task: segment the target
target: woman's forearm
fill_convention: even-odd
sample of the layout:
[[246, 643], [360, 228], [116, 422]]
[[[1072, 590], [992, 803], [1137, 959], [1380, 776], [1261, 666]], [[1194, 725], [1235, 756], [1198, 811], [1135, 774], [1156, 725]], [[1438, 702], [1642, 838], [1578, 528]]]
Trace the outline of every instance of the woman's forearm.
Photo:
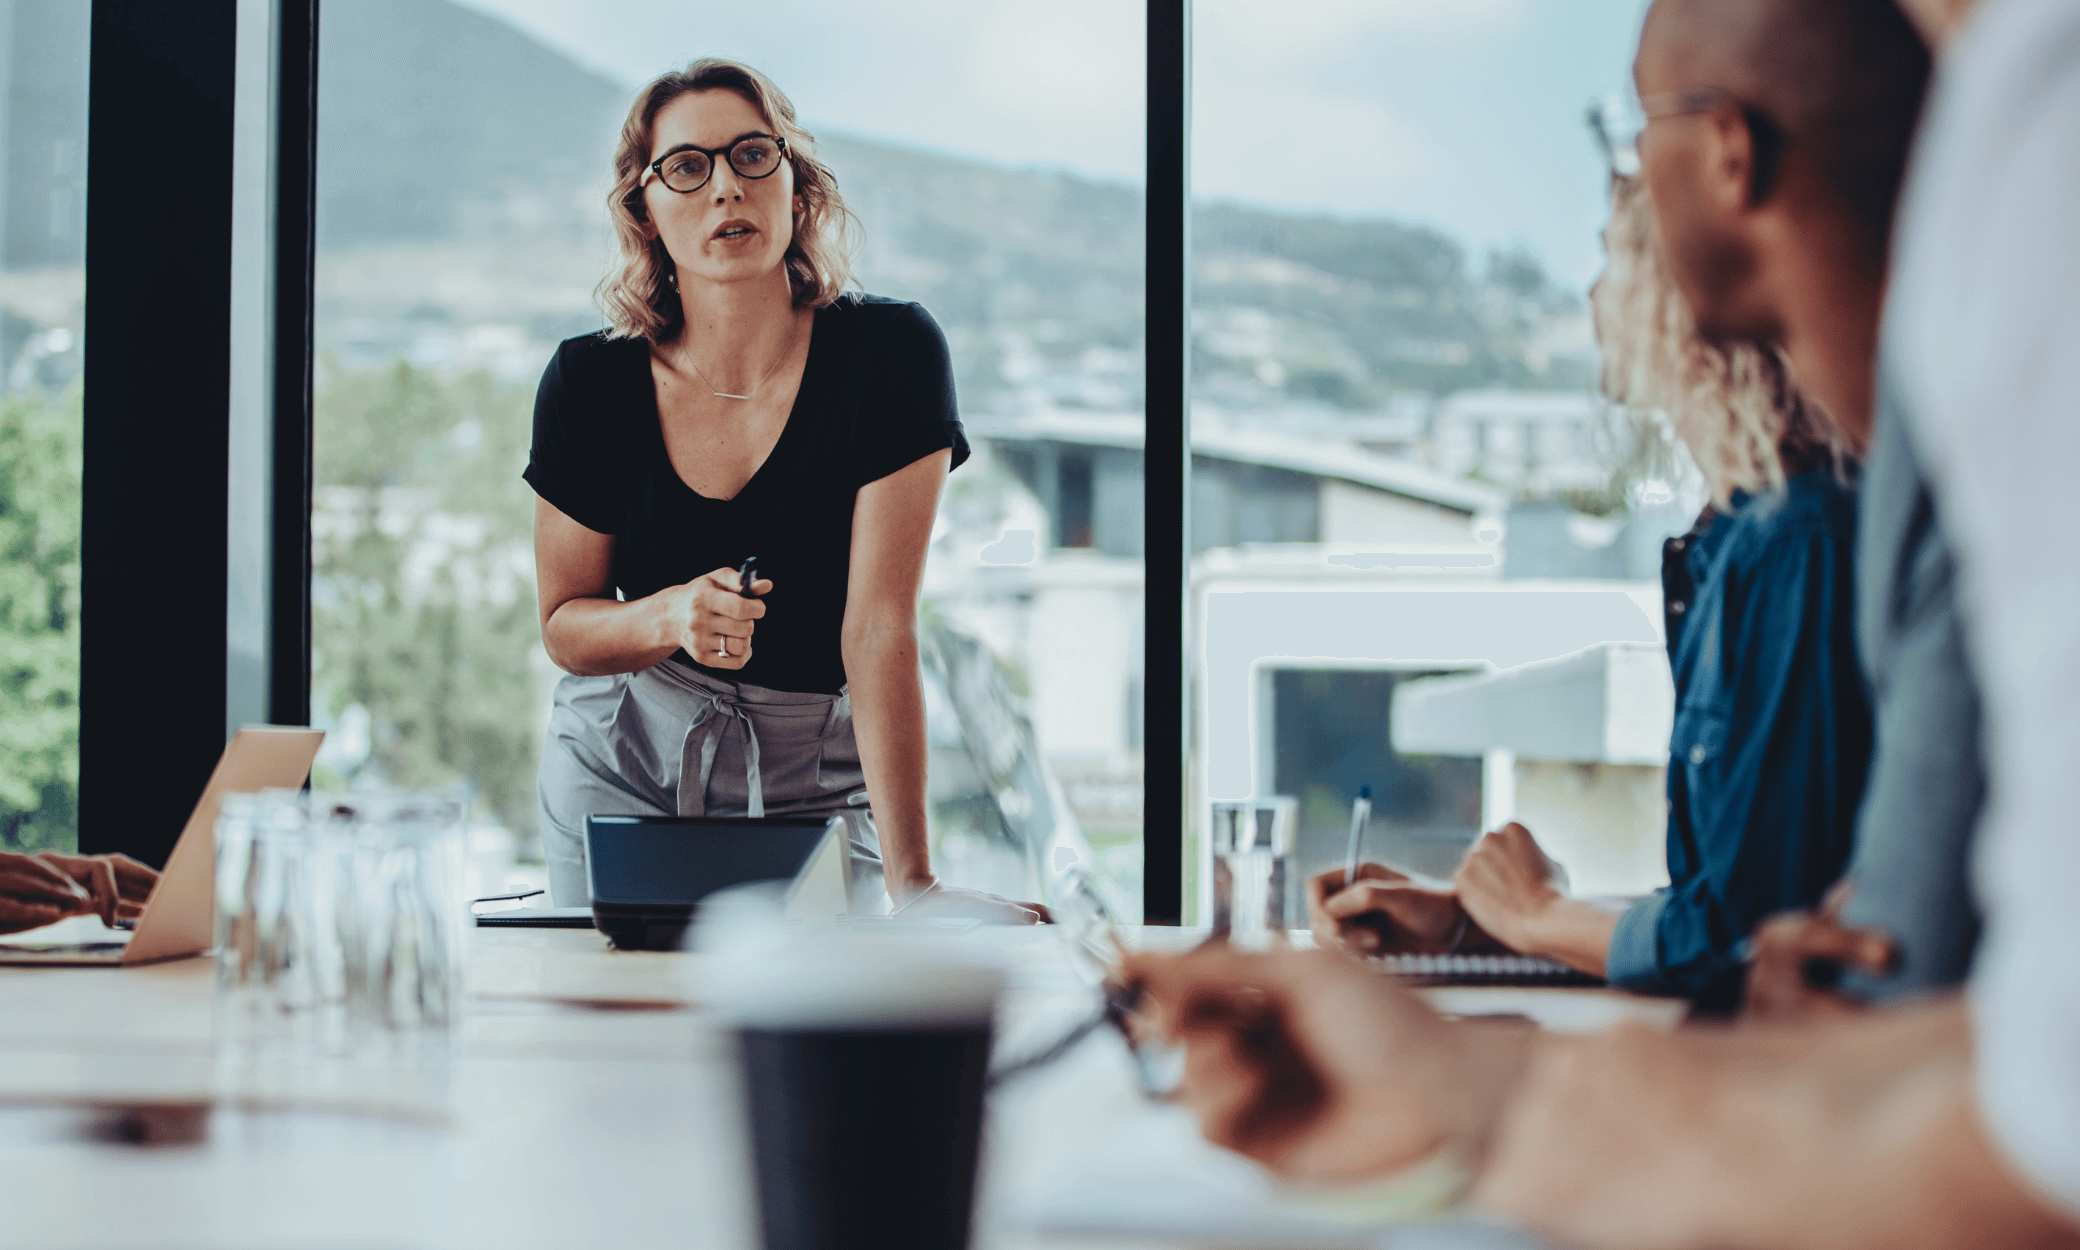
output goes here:
[[574, 598], [560, 605], [543, 625], [544, 646], [552, 661], [564, 671], [583, 676], [639, 672], [665, 660], [679, 648], [667, 634], [658, 594], [627, 602], [604, 598]]
[[880, 843], [890, 897], [900, 905], [931, 882], [926, 810], [927, 748], [917, 632], [914, 619], [868, 622], [846, 631], [843, 654], [860, 757]]
[[1555, 900], [1522, 926], [1522, 943], [1510, 943], [1521, 952], [1550, 959], [1594, 976], [1605, 976], [1607, 955], [1619, 914], [1580, 900], [1562, 897]]

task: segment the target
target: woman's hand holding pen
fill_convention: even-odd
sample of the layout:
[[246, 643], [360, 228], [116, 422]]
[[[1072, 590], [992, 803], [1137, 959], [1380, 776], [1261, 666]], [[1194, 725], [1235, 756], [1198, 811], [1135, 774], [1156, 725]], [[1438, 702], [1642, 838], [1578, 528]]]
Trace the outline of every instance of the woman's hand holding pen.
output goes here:
[[[756, 621], [765, 615], [766, 606], [760, 598], [742, 595], [738, 572], [725, 566], [658, 595], [667, 642], [676, 645], [705, 667], [740, 670], [752, 655], [752, 637]], [[773, 589], [773, 581], [761, 578], [752, 582], [751, 596], [763, 596]]]
[[[1355, 883], [1346, 884], [1344, 868], [1331, 869], [1308, 879], [1305, 893], [1312, 930], [1319, 947], [1343, 948], [1361, 956], [1394, 953], [1441, 953], [1463, 946], [1471, 931], [1467, 916], [1452, 893], [1423, 887], [1402, 873], [1376, 862], [1360, 865]], [[1493, 948], [1482, 936], [1481, 948]]]

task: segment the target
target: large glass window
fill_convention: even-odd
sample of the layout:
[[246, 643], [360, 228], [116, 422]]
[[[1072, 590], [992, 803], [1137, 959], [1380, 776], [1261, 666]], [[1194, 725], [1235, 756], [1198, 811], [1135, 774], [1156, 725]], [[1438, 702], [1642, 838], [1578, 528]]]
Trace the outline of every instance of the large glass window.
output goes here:
[[611, 255], [603, 202], [613, 136], [639, 82], [700, 55], [736, 56], [767, 72], [795, 101], [866, 231], [857, 274], [865, 291], [920, 301], [947, 332], [975, 459], [952, 475], [931, 548], [924, 615], [935, 866], [947, 880], [1026, 897], [1067, 854], [1094, 862], [1123, 914], [1138, 913], [1141, 888], [1143, 37], [1139, 10], [1095, 0], [1041, 7], [1013, 2], [863, 6], [806, 0], [730, 13], [638, 0], [359, 0], [322, 9], [314, 552], [314, 716], [331, 730], [320, 779], [474, 784], [484, 862], [537, 857], [534, 784], [553, 671], [537, 632], [525, 463], [535, 382], [558, 340], [601, 327], [591, 294]]
[[[1657, 763], [1633, 755], [1550, 747], [1572, 721], [1606, 715], [1604, 703], [1564, 693], [1577, 669], [1650, 685], [1667, 671], [1627, 660], [1659, 640], [1658, 541], [1690, 520], [1675, 485], [1624, 471], [1612, 422], [1595, 392], [1597, 359], [1585, 292], [1599, 269], [1606, 173], [1583, 121], [1588, 102], [1626, 84], [1642, 0], [1476, 0], [1286, 5], [1275, 18], [1250, 0], [1198, 0], [1194, 10], [1192, 407], [1195, 684], [1194, 826], [1209, 799], [1284, 791], [1302, 800], [1296, 879], [1342, 861], [1350, 800], [1367, 783], [1376, 795], [1372, 857], [1445, 874], [1477, 829], [1522, 816], [1577, 869], [1577, 887], [1613, 884], [1658, 848]], [[1513, 699], [1528, 671], [1558, 690], [1528, 719]], [[1543, 660], [1561, 669], [1499, 672]]]
[[82, 439], [80, 379], [84, 347], [84, 255], [89, 6], [69, 0], [0, 1], [0, 726], [0, 850], [75, 849], [78, 807]]

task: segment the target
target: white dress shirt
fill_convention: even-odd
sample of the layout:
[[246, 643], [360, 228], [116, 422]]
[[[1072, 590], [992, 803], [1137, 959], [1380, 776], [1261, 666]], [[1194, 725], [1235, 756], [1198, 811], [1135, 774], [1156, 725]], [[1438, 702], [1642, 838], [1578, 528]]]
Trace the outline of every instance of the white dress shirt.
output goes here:
[[1979, 1103], [1999, 1149], [2045, 1199], [2080, 1217], [2080, 541], [2080, 181], [2080, 0], [1984, 0], [1942, 59], [1900, 214], [1886, 328], [1886, 359], [1959, 558], [1970, 652], [1982, 686], [1990, 794], [1978, 837], [1976, 882], [1988, 921], [1969, 992], [1976, 1029]]

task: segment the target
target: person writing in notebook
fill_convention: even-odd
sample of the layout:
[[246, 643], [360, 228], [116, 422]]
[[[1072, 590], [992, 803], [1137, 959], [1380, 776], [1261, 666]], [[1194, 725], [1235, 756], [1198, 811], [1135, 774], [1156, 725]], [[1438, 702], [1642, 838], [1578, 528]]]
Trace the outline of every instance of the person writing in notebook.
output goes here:
[[119, 854], [83, 856], [46, 851], [34, 855], [0, 851], [0, 933], [22, 932], [78, 915], [95, 915], [112, 928], [121, 920], [136, 920], [157, 881], [158, 872], [128, 856]]
[[1714, 344], [1701, 337], [1661, 262], [1649, 193], [1623, 159], [1614, 162], [1606, 270], [1591, 293], [1609, 400], [1639, 410], [1662, 410], [1711, 488], [1712, 502], [1692, 531], [1665, 544], [1663, 575], [1667, 638], [1678, 701], [1668, 769], [1667, 888], [1620, 911], [1565, 896], [1531, 831], [1515, 822], [1479, 840], [1462, 860], [1449, 893], [1426, 890], [1380, 864], [1365, 865], [1351, 888], [1336, 869], [1309, 882], [1309, 907], [1318, 939], [1359, 951], [1507, 950], [1547, 957], [1636, 991], [1685, 997], [1709, 1009], [1728, 1010], [1739, 1000], [1742, 941], [1772, 913], [1815, 904], [1846, 863], [1872, 741], [1869, 705], [1854, 652], [1854, 499], [1842, 476], [1864, 439], [1799, 394], [1778, 348], [1752, 343]]
[[[624, 263], [600, 288], [610, 329], [563, 342], [541, 378], [527, 480], [537, 494], [535, 544], [543, 644], [561, 669], [539, 780], [545, 851], [557, 905], [588, 903], [584, 832], [588, 815], [839, 815], [848, 819], [854, 862], [883, 874], [890, 900], [1016, 922], [1040, 919], [1040, 909], [937, 885], [926, 842], [926, 742], [916, 612], [928, 541], [946, 474], [967, 458], [944, 335], [922, 306], [846, 292], [849, 210], [786, 97], [761, 73], [735, 62], [707, 59], [659, 77], [640, 91], [619, 135], [609, 207]], [[754, 556], [759, 576], [744, 586], [737, 569]]]

